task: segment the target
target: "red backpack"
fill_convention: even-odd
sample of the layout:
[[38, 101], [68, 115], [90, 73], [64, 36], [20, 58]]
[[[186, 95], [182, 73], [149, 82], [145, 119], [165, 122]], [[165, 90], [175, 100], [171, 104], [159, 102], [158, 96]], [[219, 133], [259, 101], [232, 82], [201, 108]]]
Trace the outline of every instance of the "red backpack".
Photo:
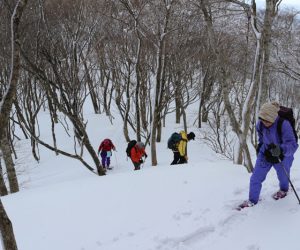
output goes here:
[[105, 151], [110, 151], [112, 148], [112, 143], [110, 139], [107, 139], [103, 140], [101, 144], [102, 146], [102, 150]]

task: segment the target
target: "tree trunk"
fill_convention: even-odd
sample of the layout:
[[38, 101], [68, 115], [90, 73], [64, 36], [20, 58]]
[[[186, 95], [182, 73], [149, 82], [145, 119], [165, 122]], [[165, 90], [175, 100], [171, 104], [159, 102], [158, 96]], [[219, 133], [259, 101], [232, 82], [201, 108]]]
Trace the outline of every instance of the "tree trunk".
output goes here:
[[187, 122], [186, 113], [184, 107], [182, 107], [182, 110], [183, 120], [184, 129], [187, 133]]
[[198, 128], [201, 128], [202, 126], [202, 119], [201, 121], [202, 117], [201, 118], [202, 110], [202, 103], [201, 105], [202, 101], [201, 98], [199, 102], [198, 113]]
[[153, 118], [151, 130], [151, 154], [152, 166], [156, 166], [157, 164], [156, 146], [156, 136], [157, 132], [158, 116], [159, 116], [157, 108], [154, 108]]
[[4, 250], [16, 250], [18, 249], [17, 246], [13, 230], [12, 224], [9, 218], [8, 217], [4, 207], [0, 198], [0, 236], [2, 236], [2, 239]]
[[0, 196], [4, 196], [8, 194], [8, 190], [7, 190], [3, 176], [2, 161], [2, 157], [0, 157]]
[[280, 0], [266, 0], [266, 8], [265, 12], [263, 28], [262, 33], [261, 31], [262, 36], [261, 41], [262, 39], [263, 58], [261, 72], [261, 79], [260, 83], [261, 91], [260, 102], [264, 102], [269, 99], [268, 98], [268, 90], [270, 82], [270, 67], [269, 63], [270, 59], [270, 50], [272, 31], [272, 26], [274, 18], [276, 15], [277, 10], [277, 6], [276, 6], [279, 1]]
[[[128, 75], [128, 77], [126, 85], [126, 110], [124, 116], [123, 132], [126, 140], [128, 143], [130, 140], [128, 129], [128, 122], [130, 107], [130, 75]], [[128, 71], [129, 73], [130, 71], [130, 67]]]
[[206, 123], [208, 120], [208, 115], [207, 102], [211, 97], [215, 80], [215, 75], [217, 71], [215, 64], [209, 63], [206, 70], [203, 80], [202, 87], [201, 95], [200, 100], [201, 98], [200, 104], [202, 112], [201, 114], [202, 120], [202, 122]]
[[175, 109], [176, 119], [176, 123], [178, 124], [180, 123], [181, 113], [181, 98], [180, 83], [181, 82], [177, 81], [175, 83]]
[[19, 77], [20, 65], [20, 43], [21, 39], [19, 29], [21, 18], [25, 7], [27, 3], [27, 0], [20, 0], [16, 6], [12, 16], [12, 20], [11, 23], [12, 27], [11, 31], [12, 51], [12, 58], [10, 78], [9, 84], [7, 89], [3, 97], [2, 102], [2, 106], [0, 106], [0, 147], [2, 150], [3, 156], [6, 166], [7, 171], [9, 175], [9, 179], [11, 192], [17, 192], [19, 189], [15, 172], [8, 139], [7, 128], [9, 125], [9, 120], [10, 114], [14, 100], [16, 96], [17, 85]]
[[160, 118], [160, 109], [159, 104], [161, 99], [160, 99], [163, 93], [162, 86], [162, 78], [164, 67], [164, 43], [163, 39], [160, 43], [158, 54], [157, 63], [158, 64], [157, 69], [156, 81], [154, 101], [154, 109], [152, 125], [151, 132], [151, 152], [152, 166], [156, 166], [157, 165], [156, 144], [156, 139], [158, 126]]
[[19, 191], [19, 187], [14, 163], [12, 158], [12, 154], [9, 143], [7, 137], [2, 137], [4, 138], [0, 138], [0, 147], [1, 151], [2, 151], [6, 169], [7, 171], [7, 175], [9, 184], [10, 192], [13, 193], [17, 192]]
[[147, 100], [148, 96], [147, 91], [147, 84], [146, 80], [143, 80], [141, 84], [140, 95], [141, 95], [140, 100], [140, 105], [141, 113], [140, 111], [141, 119], [141, 125], [144, 131], [147, 131], [148, 129], [147, 111], [146, 106], [147, 108]]
[[84, 60], [83, 56], [81, 53], [81, 58], [83, 62], [84, 70], [85, 68], [86, 79], [89, 91], [89, 92], [91, 99], [95, 114], [99, 114], [100, 112], [100, 108], [98, 104], [97, 97], [94, 86], [93, 87], [93, 82], [91, 78], [89, 70], [87, 65], [86, 60]]
[[[13, 103], [16, 96], [17, 83], [18, 83], [20, 67], [20, 43], [21, 39], [19, 29], [19, 27], [22, 15], [27, 3], [27, 0], [19, 0], [14, 10], [11, 20], [11, 26], [12, 35], [11, 33], [12, 49], [12, 59], [10, 79], [9, 84], [5, 93], [2, 100], [0, 108], [0, 144], [2, 151], [4, 159], [7, 157], [11, 157], [7, 134], [7, 127], [9, 124], [9, 118]], [[17, 250], [17, 246], [14, 234], [12, 225], [7, 215], [1, 200], [0, 198], [0, 228], [4, 249], [5, 250]], [[18, 185], [14, 185], [16, 186], [11, 187], [12, 191], [18, 191]], [[9, 163], [7, 167], [10, 169]], [[15, 179], [15, 180], [17, 184], [17, 180]]]
[[104, 109], [107, 116], [110, 116], [109, 102], [108, 99], [109, 93], [108, 95], [109, 89], [110, 77], [110, 73], [107, 74], [105, 71], [106, 70], [103, 70], [105, 77], [104, 76], [105, 83], [104, 87], [103, 100]]
[[157, 131], [156, 142], [161, 142], [162, 127], [162, 120], [160, 120], [157, 127]]

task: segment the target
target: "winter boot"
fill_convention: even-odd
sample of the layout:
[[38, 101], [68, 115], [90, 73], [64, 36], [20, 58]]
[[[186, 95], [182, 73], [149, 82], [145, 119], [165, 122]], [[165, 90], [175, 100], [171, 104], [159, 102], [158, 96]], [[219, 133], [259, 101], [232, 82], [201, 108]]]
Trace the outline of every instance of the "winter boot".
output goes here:
[[237, 210], [241, 210], [245, 208], [254, 206], [256, 204], [248, 200], [247, 200], [245, 201], [237, 207]]
[[279, 191], [272, 195], [272, 197], [276, 200], [281, 199], [285, 197], [286, 197], [287, 193], [286, 191], [279, 190]]

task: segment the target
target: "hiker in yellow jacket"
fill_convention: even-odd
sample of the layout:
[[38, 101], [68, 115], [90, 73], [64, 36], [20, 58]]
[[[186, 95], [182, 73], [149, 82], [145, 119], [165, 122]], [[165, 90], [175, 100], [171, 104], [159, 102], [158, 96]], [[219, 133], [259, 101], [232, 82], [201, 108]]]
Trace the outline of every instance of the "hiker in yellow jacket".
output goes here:
[[195, 135], [192, 131], [188, 134], [187, 135], [185, 131], [181, 131], [180, 133], [181, 137], [180, 141], [178, 142], [172, 150], [174, 154], [174, 158], [171, 164], [172, 165], [187, 163], [188, 158], [187, 155], [186, 148], [187, 150], [187, 143], [189, 140], [193, 140], [195, 139]]

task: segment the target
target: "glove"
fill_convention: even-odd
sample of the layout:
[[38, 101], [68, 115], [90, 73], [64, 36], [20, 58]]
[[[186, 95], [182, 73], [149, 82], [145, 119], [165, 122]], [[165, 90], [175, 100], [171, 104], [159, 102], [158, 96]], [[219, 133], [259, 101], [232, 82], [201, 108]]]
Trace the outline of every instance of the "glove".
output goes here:
[[268, 149], [273, 157], [278, 157], [276, 158], [280, 157], [281, 153], [282, 155], [282, 151], [279, 145], [276, 145], [272, 143], [272, 145], [271, 143], [268, 147]]
[[279, 163], [279, 158], [277, 157], [273, 157], [271, 152], [269, 150], [265, 150], [264, 155], [267, 162], [274, 164]]
[[140, 158], [139, 163], [143, 163], [143, 160], [141, 159]]
[[278, 163], [283, 160], [284, 156], [281, 149], [280, 149], [279, 145], [271, 144], [268, 147], [268, 148], [264, 153], [266, 161], [268, 161], [270, 163], [274, 164]]

